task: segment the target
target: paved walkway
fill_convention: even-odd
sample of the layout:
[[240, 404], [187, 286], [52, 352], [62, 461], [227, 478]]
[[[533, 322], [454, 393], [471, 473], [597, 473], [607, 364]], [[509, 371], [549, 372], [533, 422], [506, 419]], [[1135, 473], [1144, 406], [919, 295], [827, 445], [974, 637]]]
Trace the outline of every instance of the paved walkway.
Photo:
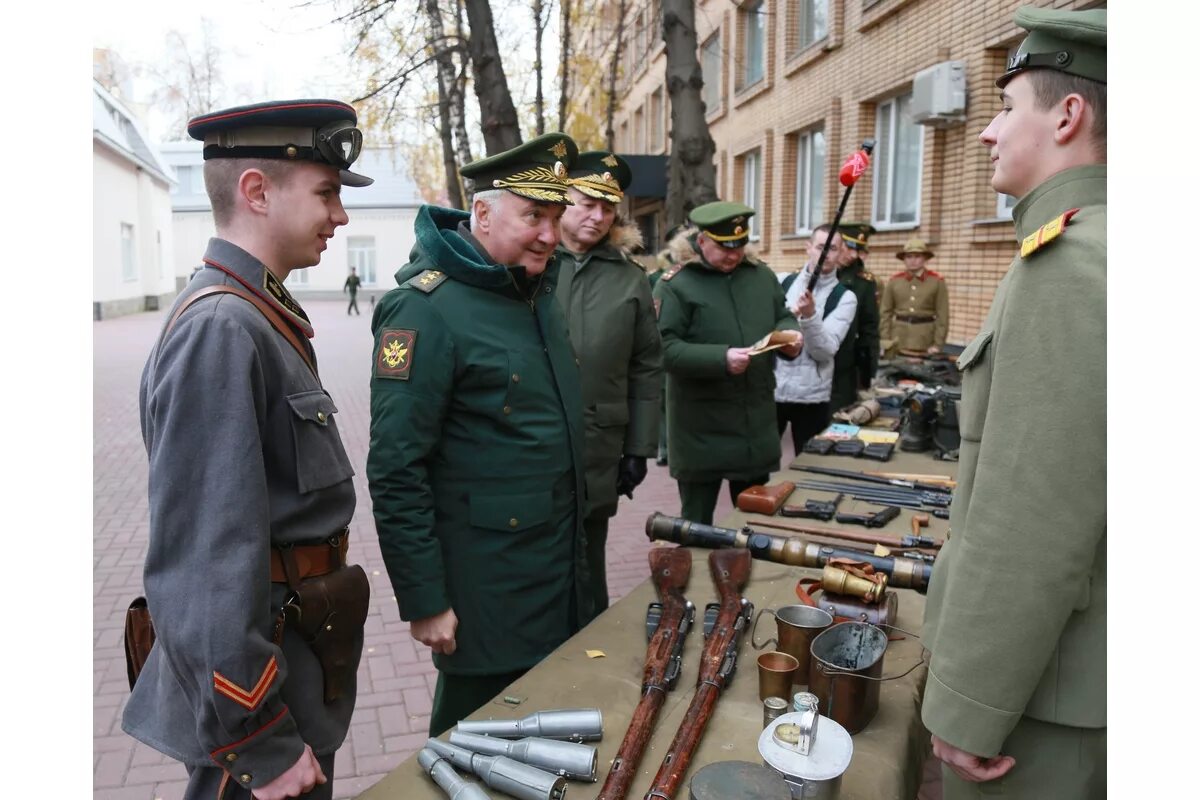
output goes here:
[[[147, 464], [138, 421], [137, 389], [143, 364], [164, 319], [162, 312], [127, 316], [94, 324], [94, 520], [93, 783], [95, 800], [176, 800], [182, 797], [187, 775], [181, 765], [128, 737], [120, 729], [120, 715], [128, 695], [122, 640], [123, 612], [132, 598], [142, 593], [141, 572], [148, 536]], [[365, 474], [369, 418], [369, 374], [371, 363], [370, 309], [364, 301], [362, 317], [346, 317], [342, 302], [316, 301], [305, 304], [319, 334], [315, 340], [323, 381], [338, 405], [339, 429], [357, 476], [358, 504], [352, 526], [351, 560], [364, 566], [373, 584], [364, 655], [359, 672], [359, 695], [350, 733], [335, 762], [335, 798], [350, 798], [369, 787], [415, 751], [426, 740], [435, 676], [428, 649], [412, 641], [407, 623], [400, 620], [373, 531]], [[635, 493], [634, 501], [624, 500], [609, 530], [608, 587], [614, 602], [647, 577], [645, 519], [654, 510], [678, 514], [678, 495], [666, 469], [651, 464], [648, 479]], [[940, 800], [940, 786], [935, 780], [924, 787], [921, 800]], [[732, 509], [725, 492], [715, 513], [718, 520]]]

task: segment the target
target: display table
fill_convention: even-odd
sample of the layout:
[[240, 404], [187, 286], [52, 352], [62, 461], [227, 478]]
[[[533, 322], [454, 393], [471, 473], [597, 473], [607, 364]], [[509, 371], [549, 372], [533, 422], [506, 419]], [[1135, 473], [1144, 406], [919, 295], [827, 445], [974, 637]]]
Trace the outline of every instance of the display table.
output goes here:
[[[648, 603], [657, 600], [652, 583], [647, 579], [501, 694], [523, 700], [515, 707], [498, 698], [471, 715], [470, 719], [517, 719], [537, 710], [595, 707], [603, 711], [604, 735], [598, 746], [597, 783], [568, 782], [568, 799], [591, 800], [597, 795], [640, 697], [646, 642], [644, 618]], [[854, 757], [844, 777], [840, 796], [846, 800], [885, 800], [917, 797], [930, 740], [920, 721], [919, 709], [927, 671], [920, 665], [904, 678], [882, 682], [878, 715], [864, 730], [854, 736]], [[677, 797], [687, 799], [687, 781], [698, 768], [716, 761], [741, 760], [761, 763], [756, 742], [762, 729], [763, 709], [758, 697], [757, 656], [747, 633], [740, 650], [736, 677], [721, 697]], [[693, 697], [703, 640], [701, 623], [705, 604], [717, 600], [709, 571], [708, 550], [692, 549], [693, 568], [685, 596], [697, 606], [697, 619], [684, 648], [682, 675], [674, 691], [668, 695], [628, 797], [642, 800]], [[755, 560], [744, 594], [759, 610], [799, 603], [794, 589], [800, 577], [816, 577], [818, 572]], [[360, 797], [365, 800], [440, 800], [446, 796], [420, 769], [415, 754]], [[927, 454], [897, 453], [886, 464], [844, 457], [803, 455], [793, 463], [853, 470], [955, 474], [956, 463], [935, 461]], [[918, 640], [908, 637], [890, 643], [883, 664], [883, 677], [902, 674], [920, 661], [923, 652]], [[899, 590], [898, 627], [919, 634], [924, 612], [924, 597], [910, 590]], [[894, 536], [910, 532], [912, 512], [906, 509], [879, 532]], [[770, 480], [838, 480], [784, 468]], [[881, 508], [845, 498], [839, 511], [868, 514]], [[923, 535], [943, 539], [949, 522], [932, 517]], [[760, 642], [775, 635], [774, 620], [764, 613], [757, 636]], [[801, 503], [803, 498], [830, 499], [827, 493], [797, 489], [790, 502]], [[719, 523], [725, 527], [740, 527], [747, 516], [737, 511]], [[813, 537], [801, 537], [868, 550], [870, 546]], [[788, 519], [794, 523], [833, 527], [836, 523]], [[783, 531], [761, 528], [764, 533], [789, 536]], [[861, 526], [836, 526], [859, 532], [869, 530]], [[604, 657], [590, 658], [586, 651], [603, 651]], [[507, 796], [488, 788], [491, 797]]]

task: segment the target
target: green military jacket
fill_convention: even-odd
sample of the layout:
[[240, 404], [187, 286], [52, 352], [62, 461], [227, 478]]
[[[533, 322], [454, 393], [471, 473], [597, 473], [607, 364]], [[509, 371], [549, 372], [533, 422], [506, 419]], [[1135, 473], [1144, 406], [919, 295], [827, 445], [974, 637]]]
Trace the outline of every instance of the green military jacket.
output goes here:
[[560, 245], [556, 253], [558, 279], [557, 296], [565, 312], [572, 344], [580, 360], [585, 432], [584, 449], [588, 512], [606, 508], [610, 516], [616, 512], [618, 498], [616, 490], [618, 460], [624, 455], [654, 457], [657, 453], [662, 383], [662, 348], [647, 274], [607, 240], [579, 257]]
[[877, 285], [872, 274], [866, 271], [861, 259], [857, 259], [849, 266], [839, 269], [837, 274], [840, 281], [856, 295], [857, 309], [854, 322], [835, 358], [835, 372], [831, 395], [831, 409], [836, 410], [855, 403], [860, 382], [858, 374], [874, 375], [878, 364], [880, 332], [879, 304], [876, 293]]
[[754, 478], [779, 469], [781, 451], [774, 401], [774, 355], [753, 356], [747, 370], [739, 375], [727, 374], [726, 352], [729, 347], [748, 347], [774, 330], [798, 330], [798, 322], [785, 305], [784, 294], [776, 274], [763, 263], [745, 258], [731, 273], [723, 273], [710, 266], [696, 253], [692, 261], [679, 264], [660, 279], [654, 289], [667, 376], [667, 415], [670, 474], [679, 481]]
[[[1054, 176], [1020, 200], [1013, 214], [1022, 249], [1000, 285], [982, 329], [957, 360], [964, 379], [959, 416], [961, 443], [957, 492], [951, 513], [952, 536], [937, 559], [928, 596], [924, 640], [933, 656], [921, 715], [930, 732], [977, 756], [994, 757], [1021, 716], [1064, 725], [1097, 729], [1106, 726], [1106, 166], [1072, 168]], [[1058, 234], [1065, 212], [1078, 208]]]
[[487, 676], [531, 667], [574, 633], [591, 609], [583, 590], [587, 575], [583, 537], [582, 409], [578, 367], [554, 291], [553, 265], [522, 287], [523, 271], [494, 263], [469, 233], [466, 213], [424, 205], [415, 219], [416, 239], [408, 264], [395, 273], [398, 285], [377, 304], [372, 321], [375, 351], [371, 389], [371, 421], [367, 473], [381, 549], [403, 620], [418, 620], [453, 608], [458, 619], [456, 653], [432, 656], [438, 669], [454, 674]]
[[944, 277], [926, 267], [918, 278], [904, 269], [892, 275], [882, 290], [880, 310], [880, 337], [885, 346], [904, 350], [925, 351], [932, 346], [945, 346], [949, 324], [949, 308], [948, 291]]

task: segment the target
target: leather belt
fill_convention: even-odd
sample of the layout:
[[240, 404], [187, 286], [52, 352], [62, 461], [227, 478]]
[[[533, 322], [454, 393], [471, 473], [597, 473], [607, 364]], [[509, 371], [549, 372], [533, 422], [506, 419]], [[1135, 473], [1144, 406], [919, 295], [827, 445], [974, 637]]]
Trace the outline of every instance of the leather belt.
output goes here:
[[[328, 574], [345, 566], [348, 547], [348, 528], [317, 544], [303, 544], [289, 546], [295, 558], [299, 580]], [[270, 564], [271, 582], [276, 583], [288, 583], [287, 578], [279, 548], [272, 547], [270, 555]]]
[[927, 316], [905, 315], [897, 314], [895, 317], [897, 321], [913, 324], [930, 323], [935, 321], [936, 317], [932, 316]]

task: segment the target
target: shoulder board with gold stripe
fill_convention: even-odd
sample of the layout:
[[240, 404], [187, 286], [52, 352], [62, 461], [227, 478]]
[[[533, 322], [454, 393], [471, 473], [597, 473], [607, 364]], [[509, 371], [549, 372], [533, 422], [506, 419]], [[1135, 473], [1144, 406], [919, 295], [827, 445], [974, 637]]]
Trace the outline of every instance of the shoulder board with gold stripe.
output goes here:
[[659, 280], [662, 281], [669, 281], [683, 269], [685, 265], [683, 264], [677, 264], [672, 266], [662, 274]]
[[860, 273], [861, 277], [867, 280], [872, 281], [876, 280], [875, 276], [869, 271], [864, 270]]
[[425, 293], [430, 293], [446, 280], [447, 276], [443, 273], [437, 270], [426, 270], [416, 275], [407, 282], [408, 285]]
[[1021, 247], [1021, 257], [1026, 258], [1054, 239], [1061, 235], [1070, 220], [1080, 209], [1075, 207], [1065, 212], [1042, 226], [1023, 240]]

